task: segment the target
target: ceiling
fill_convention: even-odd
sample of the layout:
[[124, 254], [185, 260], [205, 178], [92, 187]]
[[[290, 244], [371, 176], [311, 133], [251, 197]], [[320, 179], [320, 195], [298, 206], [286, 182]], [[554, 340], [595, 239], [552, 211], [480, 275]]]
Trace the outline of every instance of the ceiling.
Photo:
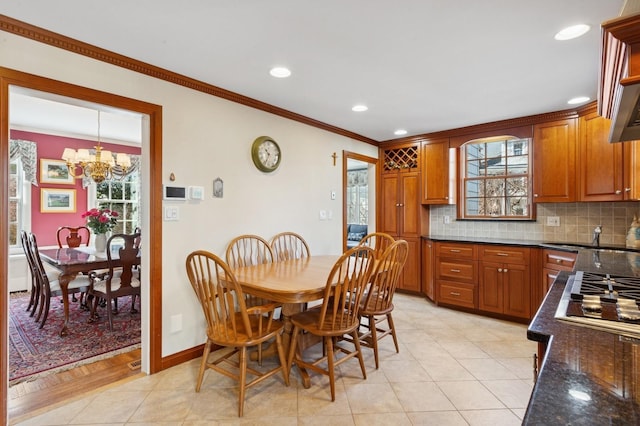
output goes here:
[[[394, 130], [405, 128], [409, 136], [571, 108], [566, 101], [580, 95], [596, 100], [600, 55], [600, 23], [619, 16], [625, 0], [404, 0], [396, 2], [385, 0], [243, 0], [186, 0], [181, 2], [164, 0], [112, 0], [104, 3], [81, 0], [2, 0], [0, 14], [175, 72], [379, 141], [395, 139]], [[561, 28], [578, 23], [590, 24], [592, 30], [578, 39], [560, 42], [553, 37]], [[268, 75], [272, 66], [286, 66], [293, 72], [289, 78], [277, 79]], [[366, 104], [369, 110], [357, 113], [350, 111], [354, 104]]]

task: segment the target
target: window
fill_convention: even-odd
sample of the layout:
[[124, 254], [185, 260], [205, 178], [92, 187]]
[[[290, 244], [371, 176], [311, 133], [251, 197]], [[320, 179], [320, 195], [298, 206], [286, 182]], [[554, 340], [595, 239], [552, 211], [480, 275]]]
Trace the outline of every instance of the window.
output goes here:
[[22, 205], [23, 183], [23, 175], [20, 160], [11, 160], [9, 166], [9, 248], [15, 248], [19, 247], [21, 243], [20, 241], [19, 232], [22, 228], [22, 214], [23, 210]]
[[351, 170], [347, 171], [347, 223], [352, 224], [368, 224], [369, 211], [368, 188], [368, 169], [362, 169], [360, 170]]
[[511, 136], [471, 141], [461, 147], [462, 169], [462, 207], [460, 212], [461, 218], [472, 219], [534, 219], [531, 207], [529, 171], [530, 167], [528, 151], [530, 144], [529, 139], [518, 139]]
[[116, 225], [112, 232], [113, 234], [122, 233], [129, 234], [133, 233], [140, 223], [139, 188], [140, 188], [139, 175], [139, 171], [135, 171], [121, 181], [115, 180], [110, 180], [95, 184], [95, 188], [91, 190], [89, 200], [93, 200], [93, 206], [100, 208], [106, 208], [118, 212], [119, 217]]

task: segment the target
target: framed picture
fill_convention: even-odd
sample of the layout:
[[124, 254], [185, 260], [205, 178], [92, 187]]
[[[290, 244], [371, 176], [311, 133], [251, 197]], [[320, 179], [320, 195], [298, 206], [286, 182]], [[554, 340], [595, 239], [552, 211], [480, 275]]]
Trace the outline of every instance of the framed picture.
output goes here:
[[69, 172], [66, 162], [62, 160], [46, 159], [40, 159], [40, 183], [61, 184], [74, 184], [74, 179]]
[[41, 188], [41, 213], [72, 213], [76, 212], [76, 189]]

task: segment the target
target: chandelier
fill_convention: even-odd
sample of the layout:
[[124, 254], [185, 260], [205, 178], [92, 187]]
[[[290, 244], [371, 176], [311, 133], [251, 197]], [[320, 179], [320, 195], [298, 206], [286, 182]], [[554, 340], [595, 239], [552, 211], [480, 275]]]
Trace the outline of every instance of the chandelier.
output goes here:
[[113, 179], [122, 180], [127, 174], [128, 169], [131, 167], [131, 160], [128, 154], [118, 153], [114, 156], [110, 150], [103, 150], [100, 144], [100, 111], [98, 111], [98, 128], [97, 137], [98, 143], [95, 147], [95, 153], [91, 153], [88, 149], [81, 149], [65, 148], [62, 155], [62, 160], [66, 161], [70, 175], [75, 178], [79, 178], [83, 176], [90, 177], [94, 182], [99, 183], [104, 181]]

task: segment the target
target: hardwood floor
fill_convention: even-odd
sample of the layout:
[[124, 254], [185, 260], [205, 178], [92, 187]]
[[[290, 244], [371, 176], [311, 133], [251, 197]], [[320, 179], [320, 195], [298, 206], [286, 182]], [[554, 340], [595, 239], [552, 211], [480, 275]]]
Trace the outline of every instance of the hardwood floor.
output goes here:
[[[32, 382], [21, 383], [9, 388], [7, 404], [11, 423], [15, 423], [21, 420], [30, 417], [36, 412], [44, 408], [59, 404], [115, 382], [142, 374], [140, 370], [139, 361], [141, 357], [141, 350], [137, 349], [114, 357], [41, 378]], [[129, 363], [136, 363], [132, 369]]]

